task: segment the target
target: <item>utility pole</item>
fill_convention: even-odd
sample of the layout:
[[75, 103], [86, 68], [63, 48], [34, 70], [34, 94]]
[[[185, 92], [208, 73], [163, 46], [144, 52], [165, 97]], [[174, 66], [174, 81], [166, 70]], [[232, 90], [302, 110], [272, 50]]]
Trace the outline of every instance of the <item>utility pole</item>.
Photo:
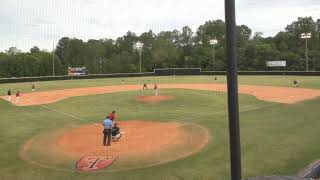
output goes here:
[[311, 38], [311, 33], [302, 33], [301, 36], [301, 38], [306, 40], [305, 43], [306, 41], [305, 46], [305, 52], [306, 66], [306, 71], [308, 72], [309, 69], [308, 64], [308, 51], [307, 40]]
[[99, 62], [100, 74], [102, 74], [102, 61], [100, 57]]
[[139, 56], [140, 68], [140, 75], [142, 71], [141, 70], [141, 50], [139, 50]]
[[134, 44], [134, 48], [138, 50], [139, 54], [139, 61], [140, 69], [139, 67], [140, 71], [139, 69], [140, 75], [142, 72], [141, 68], [142, 70], [141, 56], [142, 51], [144, 44], [139, 41]]
[[227, 81], [228, 105], [229, 127], [230, 153], [231, 169], [231, 180], [240, 180], [242, 175], [241, 174], [241, 153], [240, 138], [239, 115], [238, 89], [237, 73], [238, 73], [237, 69], [236, 52], [236, 28], [235, 5], [235, 0], [225, 0], [225, 11], [226, 33], [226, 45], [227, 67]]
[[219, 43], [218, 42], [216, 39], [212, 39], [208, 42], [213, 46], [213, 53], [212, 66], [212, 71], [214, 71], [214, 59], [215, 53], [214, 55], [215, 48], [215, 44]]
[[53, 42], [53, 46], [52, 57], [52, 64], [53, 76], [55, 76], [55, 56], [54, 58], [55, 54], [55, 51], [54, 44]]

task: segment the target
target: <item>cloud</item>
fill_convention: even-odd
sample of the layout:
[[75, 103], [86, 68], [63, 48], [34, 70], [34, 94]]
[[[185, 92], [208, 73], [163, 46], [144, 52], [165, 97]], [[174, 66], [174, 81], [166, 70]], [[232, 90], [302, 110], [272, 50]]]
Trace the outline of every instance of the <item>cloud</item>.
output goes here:
[[266, 36], [271, 36], [282, 30], [289, 24], [298, 19], [296, 17], [303, 17], [312, 16], [316, 21], [316, 18], [320, 18], [320, 1], [311, 0], [293, 1], [278, 1], [274, 0], [264, 1], [242, 0], [240, 5], [238, 7], [238, 22], [240, 22], [247, 25], [257, 32], [258, 31], [263, 32]]
[[[94, 38], [98, 39], [103, 38], [115, 38], [123, 35], [129, 30], [139, 34], [150, 29], [156, 32], [167, 30], [180, 29], [185, 25], [192, 27], [194, 31], [201, 24], [208, 20], [219, 19], [224, 19], [224, 0], [148, 0], [123, 0], [119, 1], [111, 0], [57, 0], [53, 1], [45, 0], [1, 0], [0, 13], [0, 51], [3, 51], [11, 46], [16, 46], [24, 51], [28, 51], [33, 45], [37, 45], [41, 48], [51, 49], [53, 42], [57, 42], [60, 38], [65, 36], [81, 38], [85, 40]], [[267, 35], [273, 35], [277, 32], [284, 29], [285, 26], [295, 20], [300, 16], [311, 16], [315, 19], [320, 17], [320, 1], [316, 0], [294, 0], [290, 1], [264, 0], [236, 0], [237, 8], [237, 23], [247, 25], [255, 31], [260, 31]]]

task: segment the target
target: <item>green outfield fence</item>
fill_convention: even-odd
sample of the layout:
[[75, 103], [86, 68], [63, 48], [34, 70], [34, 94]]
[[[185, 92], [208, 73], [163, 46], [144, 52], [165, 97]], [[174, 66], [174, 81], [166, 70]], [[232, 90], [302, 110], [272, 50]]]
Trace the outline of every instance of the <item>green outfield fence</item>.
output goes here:
[[[203, 71], [199, 68], [168, 68], [164, 69], [156, 69], [152, 72], [134, 73], [126, 73], [104, 74], [93, 74], [74, 76], [70, 76], [66, 75], [62, 76], [52, 76], [30, 77], [22, 77], [4, 78], [0, 78], [0, 83], [10, 83], [25, 82], [46, 81], [61, 80], [82, 79], [86, 79], [109, 78], [133, 77], [157, 76], [172, 76], [176, 75], [179, 76], [190, 75], [194, 76], [199, 75], [227, 75], [226, 71]], [[241, 75], [278, 75], [301, 76], [320, 76], [320, 71], [311, 71], [307, 72], [303, 71], [239, 71], [238, 74]]]

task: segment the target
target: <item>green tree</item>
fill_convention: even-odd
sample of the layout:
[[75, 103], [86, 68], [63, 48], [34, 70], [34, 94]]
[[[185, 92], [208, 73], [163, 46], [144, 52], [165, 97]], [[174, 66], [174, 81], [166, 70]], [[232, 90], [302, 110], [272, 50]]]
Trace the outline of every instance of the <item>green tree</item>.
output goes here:
[[35, 46], [31, 48], [30, 51], [31, 54], [35, 54], [40, 53], [40, 49], [36, 46]]
[[8, 55], [16, 55], [20, 53], [21, 53], [23, 52], [15, 47], [10, 47], [9, 49], [5, 51]]

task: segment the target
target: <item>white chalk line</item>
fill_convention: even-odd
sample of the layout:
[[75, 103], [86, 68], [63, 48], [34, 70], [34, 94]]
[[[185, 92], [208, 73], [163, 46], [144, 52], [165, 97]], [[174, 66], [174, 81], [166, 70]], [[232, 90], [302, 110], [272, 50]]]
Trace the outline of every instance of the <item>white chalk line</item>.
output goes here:
[[[97, 124], [92, 122], [91, 122], [77, 116], [73, 115], [73, 114], [62, 111], [48, 106], [40, 104], [41, 105], [36, 105], [41, 107], [43, 108], [51, 111], [56, 112], [65, 116], [69, 117], [73, 119], [82, 121], [87, 122], [90, 124]], [[33, 103], [32, 99], [31, 98], [29, 99], [25, 99], [28, 101], [32, 103]]]

